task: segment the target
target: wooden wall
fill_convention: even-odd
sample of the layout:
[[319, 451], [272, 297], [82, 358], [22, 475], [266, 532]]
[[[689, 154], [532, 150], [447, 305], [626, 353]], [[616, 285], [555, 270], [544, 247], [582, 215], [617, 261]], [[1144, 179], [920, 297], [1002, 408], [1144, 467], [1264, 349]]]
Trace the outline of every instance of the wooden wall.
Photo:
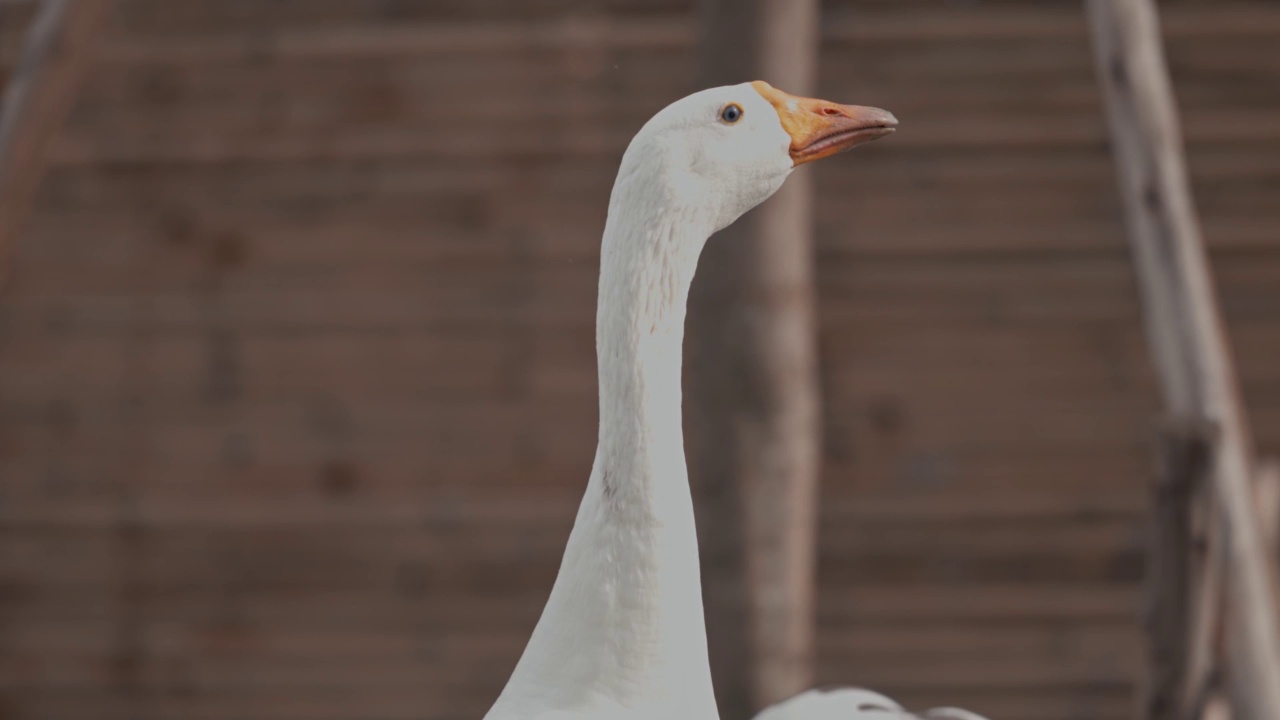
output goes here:
[[[0, 719], [448, 720], [480, 717], [503, 684], [544, 601], [591, 461], [596, 420], [592, 331], [598, 240], [613, 172], [627, 138], [659, 107], [693, 88], [688, 0], [124, 0], [57, 155], [0, 303]], [[1082, 15], [1076, 2], [834, 1], [825, 4], [822, 94], [891, 108], [904, 123], [896, 137], [815, 169], [820, 190], [818, 261], [827, 458], [821, 528], [820, 682], [869, 684], [914, 705], [955, 702], [1004, 720], [1108, 720], [1131, 717], [1141, 662], [1138, 592], [1151, 418], [1159, 405], [1145, 352]], [[1280, 452], [1280, 5], [1261, 2], [1167, 4], [1169, 51], [1184, 116], [1196, 189], [1260, 447]], [[7, 64], [30, 4], [0, 4], [0, 55]]]

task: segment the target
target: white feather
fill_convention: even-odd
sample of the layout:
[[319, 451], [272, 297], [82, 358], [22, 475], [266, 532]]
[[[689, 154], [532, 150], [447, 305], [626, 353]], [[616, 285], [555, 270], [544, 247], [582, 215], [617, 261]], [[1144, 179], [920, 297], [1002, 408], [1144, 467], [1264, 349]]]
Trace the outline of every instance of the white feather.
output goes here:
[[754, 720], [987, 720], [979, 715], [956, 708], [936, 708], [919, 715], [909, 713], [888, 697], [868, 690], [853, 688], [842, 688], [830, 690], [811, 690], [765, 709], [756, 716]]
[[[773, 107], [749, 84], [706, 90], [673, 103], [650, 120], [633, 139], [623, 157], [611, 198], [602, 243], [597, 325], [600, 425], [595, 461], [552, 592], [525, 651], [486, 720], [718, 720], [708, 660], [693, 509], [686, 469], [681, 424], [681, 352], [688, 293], [702, 248], [709, 236], [773, 194], [791, 172], [790, 139]], [[826, 708], [840, 698], [870, 698], [896, 708], [889, 700], [861, 690], [804, 696], [761, 715], [762, 720], [789, 720], [791, 709]], [[719, 122], [720, 109], [733, 101], [745, 111], [737, 123]]]

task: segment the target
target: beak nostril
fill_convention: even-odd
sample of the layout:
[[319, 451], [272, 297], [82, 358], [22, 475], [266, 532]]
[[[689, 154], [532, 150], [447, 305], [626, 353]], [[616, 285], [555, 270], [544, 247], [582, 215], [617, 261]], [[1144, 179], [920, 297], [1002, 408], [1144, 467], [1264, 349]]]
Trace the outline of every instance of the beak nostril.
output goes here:
[[827, 116], [834, 116], [842, 114], [837, 108], [827, 106], [822, 109], [823, 114]]

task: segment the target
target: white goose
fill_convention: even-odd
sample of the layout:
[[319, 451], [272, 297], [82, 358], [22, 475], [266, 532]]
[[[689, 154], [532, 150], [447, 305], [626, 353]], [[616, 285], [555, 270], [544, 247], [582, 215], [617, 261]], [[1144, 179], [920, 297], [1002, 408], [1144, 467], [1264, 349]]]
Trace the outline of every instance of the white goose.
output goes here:
[[[549, 599], [520, 661], [485, 720], [718, 720], [707, 652], [693, 507], [685, 462], [681, 418], [681, 361], [687, 296], [706, 239], [776, 192], [795, 167], [891, 133], [898, 121], [886, 111], [790, 96], [760, 81], [702, 91], [671, 104], [646, 123], [627, 148], [612, 192], [603, 237], [597, 323], [599, 438], [592, 472]], [[759, 720], [864, 720], [912, 717], [884, 696], [860, 690], [806, 693], [764, 711]]]

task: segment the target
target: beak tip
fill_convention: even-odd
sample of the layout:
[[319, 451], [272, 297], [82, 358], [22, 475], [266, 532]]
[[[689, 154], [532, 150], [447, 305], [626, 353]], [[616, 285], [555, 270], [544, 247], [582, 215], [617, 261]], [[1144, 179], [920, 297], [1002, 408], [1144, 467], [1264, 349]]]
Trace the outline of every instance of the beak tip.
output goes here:
[[876, 114], [879, 116], [875, 120], [886, 129], [896, 129], [899, 124], [899, 121], [893, 113], [885, 110], [879, 110]]

